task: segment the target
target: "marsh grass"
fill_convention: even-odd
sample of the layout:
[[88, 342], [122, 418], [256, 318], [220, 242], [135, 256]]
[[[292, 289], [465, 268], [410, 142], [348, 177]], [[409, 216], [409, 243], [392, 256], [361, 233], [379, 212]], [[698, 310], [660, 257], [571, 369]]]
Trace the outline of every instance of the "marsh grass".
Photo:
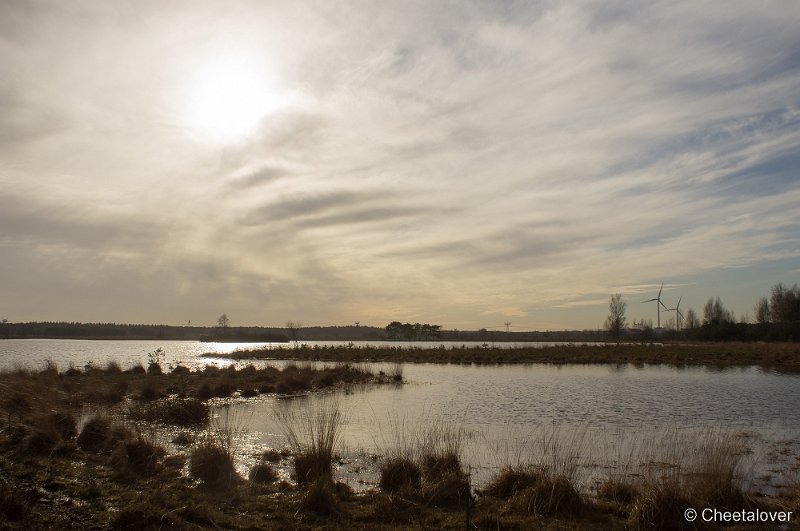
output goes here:
[[380, 476], [379, 487], [385, 493], [398, 495], [407, 500], [415, 500], [432, 506], [453, 508], [469, 506], [473, 501], [470, 476], [463, 469], [462, 456], [466, 441], [472, 436], [461, 421], [452, 422], [439, 419], [430, 419], [422, 424], [409, 422], [407, 418], [394, 413], [387, 421], [388, 433], [381, 431], [382, 441], [380, 445], [385, 456], [379, 467]]
[[592, 344], [588, 345], [564, 344], [536, 347], [502, 348], [493, 346], [479, 347], [425, 348], [397, 346], [376, 346], [372, 345], [356, 347], [315, 345], [298, 345], [293, 348], [279, 348], [244, 350], [231, 353], [230, 357], [237, 360], [254, 359], [289, 359], [305, 361], [363, 362], [367, 361], [391, 363], [478, 363], [485, 364], [530, 363], [581, 364], [593, 363], [614, 364], [668, 364], [676, 366], [713, 366], [717, 367], [758, 365], [773, 370], [800, 372], [800, 346], [796, 343], [742, 343], [732, 342], [718, 343], [707, 342], [703, 343], [666, 343], [659, 345], [617, 344]]
[[157, 443], [153, 435], [147, 436], [140, 432], [133, 437], [120, 441], [111, 454], [110, 463], [120, 477], [148, 477], [157, 473], [161, 466], [161, 460], [166, 454], [166, 450]]
[[183, 427], [202, 427], [209, 423], [210, 414], [208, 405], [196, 398], [168, 398], [142, 404], [132, 404], [128, 410], [128, 416], [132, 419]]
[[279, 475], [269, 463], [262, 461], [253, 465], [250, 469], [248, 474], [248, 478], [251, 482], [265, 484], [273, 483], [279, 479]]
[[235, 468], [231, 451], [217, 444], [212, 439], [207, 439], [192, 449], [189, 459], [189, 472], [191, 477], [199, 481], [204, 487], [224, 490], [230, 488], [240, 482], [241, 480]]
[[299, 485], [309, 486], [321, 478], [326, 478], [330, 482], [333, 477], [333, 453], [341, 441], [343, 428], [346, 418], [336, 398], [326, 397], [299, 411], [295, 409], [275, 407], [273, 412], [289, 444], [295, 452], [294, 463], [294, 476]]
[[191, 477], [200, 481], [201, 485], [209, 489], [226, 490], [240, 483], [242, 479], [235, 468], [234, 459], [240, 441], [245, 432], [245, 423], [240, 414], [228, 406], [223, 406], [217, 410], [211, 421], [211, 426], [205, 438], [200, 441], [192, 450], [189, 457], [189, 472]]

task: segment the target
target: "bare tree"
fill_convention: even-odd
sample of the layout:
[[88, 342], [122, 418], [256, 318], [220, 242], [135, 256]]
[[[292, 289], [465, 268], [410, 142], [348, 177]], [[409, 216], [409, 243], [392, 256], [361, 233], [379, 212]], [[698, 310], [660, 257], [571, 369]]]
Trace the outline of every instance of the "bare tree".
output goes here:
[[716, 299], [710, 297], [704, 307], [704, 315], [703, 324], [707, 324], [716, 325], [725, 322], [731, 323], [735, 322], [735, 318], [732, 312], [725, 308], [720, 298], [716, 296]]
[[299, 341], [300, 331], [302, 327], [302, 323], [290, 320], [286, 322], [286, 327], [290, 335], [291, 340], [295, 342]]
[[796, 284], [789, 288], [782, 283], [778, 283], [772, 288], [769, 306], [771, 319], [772, 323], [785, 323], [800, 321], [800, 289]]
[[224, 312], [222, 315], [220, 315], [217, 321], [218, 327], [225, 329], [227, 329], [230, 325], [230, 321], [228, 317]]
[[685, 322], [685, 328], [690, 329], [694, 329], [699, 327], [700, 325], [699, 319], [694, 311], [691, 307], [687, 312]]
[[625, 315], [627, 303], [622, 299], [622, 295], [619, 293], [611, 295], [609, 303], [609, 313], [604, 326], [608, 330], [611, 337], [619, 340], [626, 325], [626, 319]]
[[770, 313], [769, 302], [766, 297], [761, 297], [763, 298], [759, 299], [754, 308], [755, 317], [757, 323], [761, 324], [765, 324], [770, 322]]

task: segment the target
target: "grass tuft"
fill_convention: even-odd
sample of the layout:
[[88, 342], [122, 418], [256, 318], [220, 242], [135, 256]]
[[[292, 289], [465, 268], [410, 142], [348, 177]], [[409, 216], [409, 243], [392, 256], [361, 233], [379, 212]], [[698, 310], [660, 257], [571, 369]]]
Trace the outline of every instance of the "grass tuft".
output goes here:
[[107, 417], [101, 416], [95, 416], [85, 423], [77, 439], [77, 444], [82, 450], [90, 452], [99, 452], [104, 449], [110, 436], [111, 430], [111, 422]]
[[485, 495], [500, 499], [507, 500], [517, 493], [532, 486], [536, 485], [541, 474], [530, 467], [507, 467], [500, 472], [481, 492]]
[[295, 480], [301, 485], [310, 485], [322, 477], [327, 477], [329, 482], [333, 476], [332, 462], [334, 450], [340, 440], [344, 418], [337, 401], [328, 399], [320, 402], [300, 413], [293, 410], [283, 409], [275, 409], [275, 414], [284, 433], [295, 452], [294, 467]]
[[129, 411], [130, 418], [137, 420], [142, 420], [176, 426], [187, 427], [196, 427], [208, 424], [210, 416], [209, 407], [199, 399], [193, 398], [182, 399], [175, 398], [161, 400], [146, 404], [131, 407]]
[[201, 482], [204, 486], [216, 489], [227, 489], [242, 481], [235, 469], [231, 452], [227, 449], [210, 441], [206, 441], [193, 449], [189, 459], [189, 472], [191, 477]]
[[111, 457], [111, 464], [120, 475], [125, 476], [141, 476], [146, 477], [151, 476], [160, 469], [160, 460], [166, 455], [166, 451], [161, 447], [139, 434], [136, 438], [122, 441], [118, 444]]
[[414, 492], [419, 490], [421, 486], [422, 473], [420, 467], [410, 459], [399, 457], [387, 459], [380, 468], [380, 480], [379, 485], [382, 491], [390, 493], [403, 492]]
[[338, 514], [341, 510], [339, 501], [336, 495], [334, 486], [330, 476], [320, 475], [315, 478], [309, 485], [303, 496], [302, 505], [305, 510], [309, 511], [321, 516], [330, 516]]
[[272, 466], [267, 463], [261, 462], [254, 465], [249, 471], [248, 478], [251, 482], [265, 484], [271, 484], [278, 480], [279, 476]]

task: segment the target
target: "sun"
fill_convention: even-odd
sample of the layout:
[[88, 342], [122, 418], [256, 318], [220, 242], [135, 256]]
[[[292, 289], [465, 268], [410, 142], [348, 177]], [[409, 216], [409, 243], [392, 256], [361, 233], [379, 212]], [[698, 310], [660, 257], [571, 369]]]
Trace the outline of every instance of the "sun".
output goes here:
[[206, 63], [195, 75], [189, 88], [187, 116], [188, 125], [193, 132], [209, 140], [222, 143], [233, 143], [244, 139], [253, 132], [263, 118], [281, 106], [282, 100], [274, 91], [264, 69], [255, 62], [239, 56], [227, 56]]

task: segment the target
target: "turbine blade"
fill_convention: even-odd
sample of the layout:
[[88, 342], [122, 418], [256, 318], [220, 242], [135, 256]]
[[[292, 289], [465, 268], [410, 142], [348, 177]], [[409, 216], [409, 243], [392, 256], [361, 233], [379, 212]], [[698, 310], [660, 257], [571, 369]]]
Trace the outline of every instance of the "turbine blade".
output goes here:
[[661, 292], [662, 294], [663, 286], [663, 282], [660, 288], [658, 297], [660, 298]]
[[650, 302], [658, 300], [658, 299], [653, 298], [655, 299], [653, 299], [642, 301], [641, 302], [643, 303]]

